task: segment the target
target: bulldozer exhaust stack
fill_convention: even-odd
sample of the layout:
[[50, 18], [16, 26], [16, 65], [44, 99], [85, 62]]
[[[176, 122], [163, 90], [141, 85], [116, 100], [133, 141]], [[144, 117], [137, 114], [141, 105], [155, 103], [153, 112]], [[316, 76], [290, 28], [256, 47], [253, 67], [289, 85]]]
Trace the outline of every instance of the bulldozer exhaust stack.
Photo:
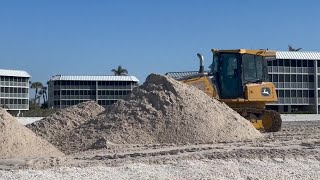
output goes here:
[[199, 53], [197, 53], [197, 55], [200, 61], [200, 64], [199, 73], [204, 73], [204, 57]]

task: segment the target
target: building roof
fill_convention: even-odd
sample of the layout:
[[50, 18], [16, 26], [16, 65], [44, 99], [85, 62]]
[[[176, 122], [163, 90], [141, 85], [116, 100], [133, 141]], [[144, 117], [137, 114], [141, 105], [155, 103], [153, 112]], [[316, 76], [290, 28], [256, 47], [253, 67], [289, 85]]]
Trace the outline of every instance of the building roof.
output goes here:
[[175, 79], [183, 77], [188, 76], [194, 75], [200, 73], [197, 71], [186, 71], [182, 72], [168, 72], [164, 75], [171, 77]]
[[0, 76], [4, 76], [19, 77], [26, 77], [30, 78], [31, 77], [26, 71], [18, 70], [12, 70], [0, 69]]
[[289, 59], [306, 60], [320, 60], [320, 52], [311, 52], [295, 51], [276, 51], [276, 58], [279, 59]]
[[139, 82], [139, 80], [134, 76], [106, 76], [108, 75], [102, 76], [104, 75], [96, 76], [71, 76], [59, 75], [55, 75], [49, 80], [52, 81], [56, 81], [58, 80], [65, 81], [63, 80], [68, 81], [128, 81]]

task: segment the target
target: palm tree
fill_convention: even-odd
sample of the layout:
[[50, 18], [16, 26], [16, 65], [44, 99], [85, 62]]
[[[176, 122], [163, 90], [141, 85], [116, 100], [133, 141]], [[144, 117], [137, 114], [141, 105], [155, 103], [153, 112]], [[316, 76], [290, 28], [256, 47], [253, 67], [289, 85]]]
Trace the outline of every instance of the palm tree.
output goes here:
[[45, 86], [41, 88], [38, 94], [41, 96], [41, 94], [43, 99], [44, 105], [46, 103], [48, 99], [47, 92], [47, 87]]
[[42, 89], [40, 89], [38, 93], [37, 100], [38, 98], [38, 106], [41, 107], [41, 97], [44, 96], [44, 93]]
[[296, 49], [289, 45], [288, 46], [288, 50], [291, 51], [299, 51], [303, 48], [298, 48]]
[[36, 101], [38, 97], [37, 97], [39, 89], [41, 89], [43, 86], [44, 85], [40, 82], [34, 82], [32, 83], [31, 84], [31, 88], [34, 89], [35, 89], [35, 99], [34, 100], [36, 104]]
[[43, 96], [44, 100], [45, 104], [48, 100], [48, 92], [47, 94], [48, 87], [46, 86], [45, 85], [42, 89], [44, 94], [44, 98]]
[[114, 73], [115, 76], [124, 76], [128, 75], [128, 71], [125, 69], [121, 67], [123, 66], [118, 66], [118, 68], [116, 69], [114, 69], [110, 70]]

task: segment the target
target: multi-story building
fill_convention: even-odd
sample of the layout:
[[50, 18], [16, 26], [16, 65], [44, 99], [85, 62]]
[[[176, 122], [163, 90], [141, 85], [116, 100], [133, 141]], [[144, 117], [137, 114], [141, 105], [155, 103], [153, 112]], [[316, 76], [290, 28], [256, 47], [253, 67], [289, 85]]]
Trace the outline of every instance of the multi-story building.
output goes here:
[[8, 70], [0, 69], [0, 106], [7, 109], [11, 111], [22, 111], [29, 110], [29, 80], [31, 76], [26, 72], [25, 71], [15, 70]]
[[276, 51], [276, 60], [270, 61], [268, 63], [268, 72], [269, 80], [275, 84], [277, 91], [278, 99], [277, 103], [270, 104], [266, 107], [272, 109], [279, 111], [280, 113], [287, 112], [289, 113], [297, 111], [313, 113], [318, 113], [320, 108], [319, 109], [320, 82], [320, 52], [310, 52], [288, 51]]
[[65, 108], [85, 101], [94, 100], [100, 105], [105, 107], [111, 105], [119, 99], [121, 99], [126, 95], [130, 93], [134, 87], [138, 85], [138, 79], [134, 76], [70, 76], [56, 75], [51, 78], [48, 82], [48, 91], [49, 99], [48, 103], [49, 107], [54, 108]]

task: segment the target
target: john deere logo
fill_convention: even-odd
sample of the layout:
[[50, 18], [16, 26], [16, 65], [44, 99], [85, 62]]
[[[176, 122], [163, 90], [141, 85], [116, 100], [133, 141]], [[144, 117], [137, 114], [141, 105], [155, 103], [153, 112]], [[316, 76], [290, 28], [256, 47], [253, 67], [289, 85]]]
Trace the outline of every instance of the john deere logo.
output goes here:
[[265, 87], [261, 89], [261, 92], [262, 96], [270, 96], [271, 95], [270, 92], [271, 92], [270, 89], [271, 88]]

